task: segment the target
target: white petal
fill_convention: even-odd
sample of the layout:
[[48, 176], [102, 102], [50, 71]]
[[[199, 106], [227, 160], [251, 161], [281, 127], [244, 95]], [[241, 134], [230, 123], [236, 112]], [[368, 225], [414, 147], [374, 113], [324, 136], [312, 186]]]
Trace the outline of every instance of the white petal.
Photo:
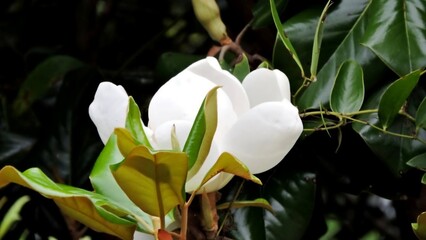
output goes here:
[[118, 85], [118, 86], [110, 82], [103, 82], [99, 84], [93, 101], [89, 107], [89, 113], [90, 117], [96, 126], [101, 139], [105, 144], [116, 127], [125, 127], [125, 121], [127, 116], [128, 108], [128, 96], [126, 92], [122, 86]]
[[292, 105], [289, 101], [285, 100], [279, 102], [267, 102], [258, 105], [242, 116], [226, 135], [221, 146], [222, 150], [230, 153], [246, 164], [252, 173], [260, 173], [268, 170], [278, 164], [294, 145], [303, 130], [302, 122], [298, 114], [298, 109]]
[[181, 148], [183, 148], [192, 126], [192, 122], [183, 120], [178, 120], [176, 121], [169, 121], [159, 126], [155, 131], [153, 138], [155, 143], [156, 143], [156, 147], [154, 147], [158, 150], [171, 150], [172, 148], [171, 138], [171, 134], [173, 126], [175, 126], [175, 128], [177, 139]]
[[278, 70], [272, 70], [261, 68], [253, 71], [247, 75], [242, 84], [249, 98], [250, 106], [253, 107], [261, 103], [271, 101], [281, 101], [284, 99], [290, 100], [290, 86], [288, 78], [285, 74]]
[[151, 129], [155, 130], [159, 126], [164, 123], [173, 120], [184, 120], [193, 121], [208, 91], [215, 87], [213, 83], [206, 79], [188, 71], [184, 71], [177, 75], [162, 86], [156, 93], [151, 100], [148, 111], [149, 122], [148, 125]]
[[[197, 114], [202, 103], [208, 92], [216, 86], [215, 84], [205, 78], [188, 71], [184, 71], [173, 78], [161, 87], [153, 97], [150, 103], [148, 112], [149, 120], [149, 127], [155, 131], [159, 126], [167, 122], [181, 120], [193, 122]], [[235, 123], [237, 116], [232, 105], [231, 101], [222, 88], [217, 90], [218, 104], [218, 124], [215, 137], [217, 139], [221, 139], [224, 133]]]
[[[190, 193], [194, 191], [198, 187], [205, 176], [205, 175], [215, 163], [219, 156], [219, 150], [216, 143], [213, 142], [208, 156], [204, 163], [197, 173], [191, 178], [187, 180], [185, 187], [186, 192]], [[219, 190], [223, 187], [231, 180], [234, 175], [226, 173], [221, 173], [216, 176], [210, 180], [200, 189], [198, 193], [202, 193], [203, 191], [207, 192], [211, 192]]]
[[249, 105], [248, 98], [241, 84], [238, 79], [229, 72], [221, 68], [216, 58], [212, 57], [208, 57], [189, 66], [186, 70], [192, 72], [197, 75], [205, 77], [211, 81], [216, 85], [221, 86], [224, 91], [230, 99], [233, 105], [234, 111], [239, 115], [245, 112], [249, 109]]

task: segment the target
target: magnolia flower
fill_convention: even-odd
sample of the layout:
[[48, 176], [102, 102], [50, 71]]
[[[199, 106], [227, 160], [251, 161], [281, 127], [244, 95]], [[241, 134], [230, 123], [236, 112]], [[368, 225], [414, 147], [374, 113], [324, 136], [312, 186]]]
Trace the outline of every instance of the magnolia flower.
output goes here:
[[[290, 88], [288, 79], [285, 74], [278, 70], [258, 69], [250, 72], [241, 84], [229, 71], [222, 70], [217, 60], [211, 56], [194, 63], [163, 85], [155, 94], [150, 103], [148, 111], [149, 122], [144, 128], [153, 147], [159, 150], [172, 149], [171, 132], [174, 125], [179, 145], [183, 148], [197, 113], [207, 93], [216, 86], [221, 86], [218, 90], [218, 123], [210, 151], [203, 165], [197, 173], [186, 182], [186, 191], [191, 192], [196, 189], [204, 176], [217, 160], [221, 152], [228, 152], [235, 156], [247, 166], [252, 174], [260, 173], [270, 169], [279, 163], [294, 145], [303, 130], [303, 126], [296, 107], [290, 101]], [[103, 82], [98, 87], [94, 100], [89, 108], [89, 113], [98, 130], [101, 139], [105, 143], [116, 127], [124, 127], [128, 109], [128, 95], [122, 86], [117, 86], [108, 82]], [[228, 183], [233, 175], [225, 173], [220, 173], [203, 187], [203, 191], [209, 192], [218, 190]]]

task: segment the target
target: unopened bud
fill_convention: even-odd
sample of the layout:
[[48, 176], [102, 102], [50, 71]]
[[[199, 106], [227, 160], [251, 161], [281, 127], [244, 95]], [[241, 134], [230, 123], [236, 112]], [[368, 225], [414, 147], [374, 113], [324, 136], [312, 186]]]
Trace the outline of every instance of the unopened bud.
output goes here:
[[225, 24], [222, 21], [220, 15], [220, 10], [215, 0], [192, 0], [193, 9], [198, 20], [207, 31], [212, 39], [224, 45], [228, 44], [233, 41], [228, 37]]

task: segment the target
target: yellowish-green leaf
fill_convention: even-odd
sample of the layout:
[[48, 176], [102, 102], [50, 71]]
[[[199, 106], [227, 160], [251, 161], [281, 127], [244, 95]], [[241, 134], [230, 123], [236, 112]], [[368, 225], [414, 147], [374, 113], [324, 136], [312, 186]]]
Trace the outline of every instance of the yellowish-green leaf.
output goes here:
[[182, 194], [182, 190], [186, 181], [188, 158], [186, 154], [182, 152], [162, 151], [153, 153], [145, 146], [141, 145], [134, 148], [125, 159], [123, 162], [112, 166], [114, 176], [117, 182], [130, 199], [145, 212], [151, 215], [159, 217], [163, 219], [165, 215], [176, 206], [185, 202]]
[[233, 208], [252, 207], [260, 207], [265, 209], [273, 213], [273, 209], [272, 207], [266, 199], [260, 198], [256, 198], [258, 199], [252, 200], [241, 201], [227, 202], [223, 203], [217, 206], [217, 209], [224, 209]]
[[223, 152], [219, 157], [217, 161], [207, 173], [199, 186], [198, 190], [213, 177], [222, 172], [226, 172], [243, 178], [251, 181], [260, 185], [262, 185], [261, 180], [257, 178], [257, 177], [250, 173], [249, 169], [239, 160], [228, 152]]
[[199, 111], [192, 127], [189, 135], [184, 147], [184, 152], [188, 153], [189, 159], [189, 168], [188, 177], [190, 178], [196, 174], [201, 167], [205, 160], [210, 150], [212, 140], [214, 136], [216, 130], [217, 124], [217, 89], [220, 87], [216, 87], [209, 91]]
[[99, 208], [93, 205], [93, 204], [88, 198], [84, 197], [69, 197], [67, 198], [53, 198], [54, 201], [64, 214], [72, 218], [77, 220], [83, 224], [98, 232], [102, 232], [117, 236], [126, 239], [132, 239], [135, 227], [128, 228], [129, 226], [119, 224], [111, 223], [105, 220], [104, 216], [111, 216], [111, 213], [102, 208]]
[[126, 156], [136, 147], [137, 143], [135, 138], [134, 138], [129, 130], [124, 128], [116, 128], [114, 131], [114, 132], [117, 136], [117, 144], [119, 149], [121, 153], [124, 157]]
[[3, 237], [14, 223], [17, 221], [21, 220], [20, 214], [19, 213], [22, 208], [30, 199], [27, 195], [20, 197], [11, 207], [4, 216], [1, 222], [0, 223], [0, 239], [3, 239]]
[[[146, 233], [153, 233], [153, 227], [151, 221], [151, 216], [144, 212], [132, 202], [116, 182], [112, 174], [110, 167], [112, 165], [122, 162], [124, 158], [118, 147], [118, 138], [116, 134], [111, 134], [110, 138], [96, 161], [94, 166], [90, 175], [90, 180], [95, 192], [103, 196], [112, 202], [119, 203], [121, 207], [125, 209], [129, 213], [136, 219], [138, 219], [140, 230]], [[169, 218], [165, 220], [173, 221], [173, 219]]]
[[422, 212], [417, 218], [417, 223], [412, 223], [412, 227], [414, 231], [414, 232], [418, 238], [422, 240], [426, 239], [426, 212]]
[[122, 239], [133, 239], [133, 234], [136, 228], [135, 224], [108, 211], [107, 209], [114, 209], [114, 212], [120, 212], [120, 215], [124, 215], [125, 211], [118, 206], [113, 204], [102, 196], [98, 194], [74, 187], [57, 184], [52, 181], [38, 168], [31, 168], [22, 173], [11, 166], [6, 166], [0, 170], [0, 188], [12, 183], [18, 184], [36, 191], [46, 197], [54, 200], [65, 214], [67, 214], [91, 228], [97, 231], [104, 232], [118, 237]]

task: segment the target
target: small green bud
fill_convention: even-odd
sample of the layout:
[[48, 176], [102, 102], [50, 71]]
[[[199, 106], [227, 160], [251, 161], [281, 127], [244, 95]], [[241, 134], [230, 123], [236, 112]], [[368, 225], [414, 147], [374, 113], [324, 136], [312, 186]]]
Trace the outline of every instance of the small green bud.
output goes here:
[[220, 10], [215, 0], [192, 0], [193, 9], [198, 20], [207, 31], [212, 39], [224, 45], [228, 44], [233, 41], [228, 37], [225, 24], [222, 21], [220, 15]]

